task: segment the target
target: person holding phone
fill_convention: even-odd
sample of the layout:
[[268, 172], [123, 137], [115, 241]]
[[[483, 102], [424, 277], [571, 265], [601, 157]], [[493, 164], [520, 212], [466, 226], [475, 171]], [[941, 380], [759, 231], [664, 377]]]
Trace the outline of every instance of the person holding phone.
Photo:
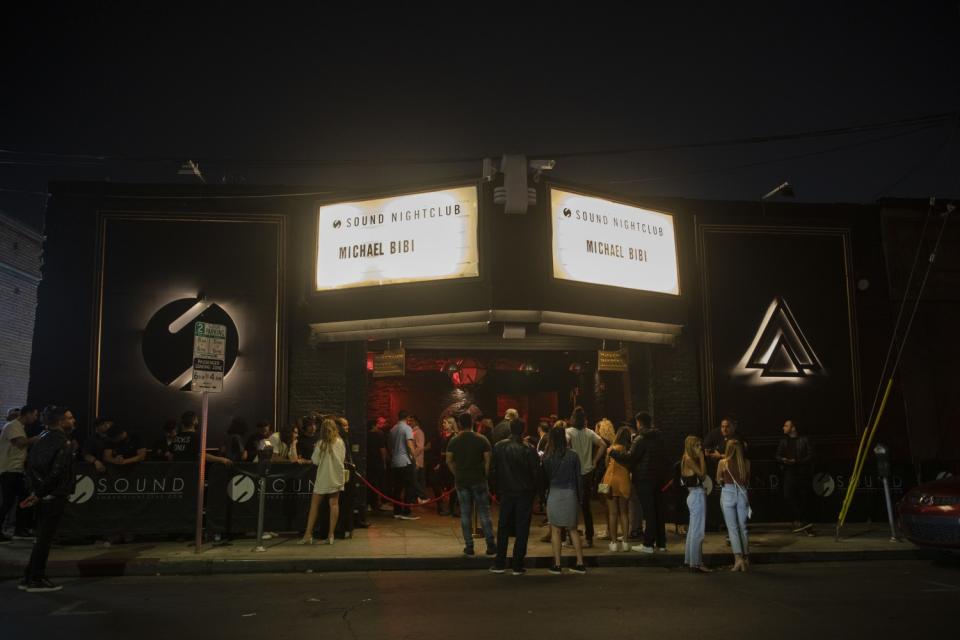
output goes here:
[[701, 438], [694, 436], [689, 436], [685, 439], [680, 468], [680, 484], [687, 489], [687, 504], [689, 515], [685, 549], [685, 563], [691, 571], [706, 573], [712, 571], [703, 564], [702, 546], [705, 534], [706, 496], [702, 481], [706, 475], [706, 465]]

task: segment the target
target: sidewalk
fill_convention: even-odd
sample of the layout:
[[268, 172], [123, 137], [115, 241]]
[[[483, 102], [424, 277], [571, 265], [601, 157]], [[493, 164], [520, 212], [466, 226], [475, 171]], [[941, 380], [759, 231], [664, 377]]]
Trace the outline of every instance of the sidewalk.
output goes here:
[[[419, 509], [420, 521], [397, 521], [388, 513], [369, 513], [370, 528], [354, 530], [353, 539], [339, 540], [333, 545], [300, 546], [295, 543], [299, 536], [291, 533], [265, 542], [266, 552], [254, 552], [254, 538], [237, 539], [226, 545], [208, 544], [196, 555], [192, 542], [137, 542], [106, 547], [94, 545], [54, 546], [48, 572], [55, 577], [141, 575], [196, 575], [233, 573], [322, 572], [344, 571], [465, 569], [486, 570], [492, 561], [483, 555], [485, 544], [482, 539], [475, 540], [476, 557], [464, 557], [459, 519]], [[821, 562], [853, 560], [898, 560], [922, 557], [922, 552], [908, 542], [890, 542], [886, 523], [847, 525], [840, 540], [834, 540], [834, 525], [819, 525], [816, 538], [791, 534], [787, 525], [758, 524], [751, 527], [751, 562], [758, 563]], [[584, 550], [588, 566], [615, 567], [634, 566], [680, 568], [683, 562], [684, 540], [670, 523], [667, 528], [668, 551], [648, 555], [637, 552], [609, 552], [606, 540], [595, 540], [594, 548]], [[30, 541], [0, 545], [0, 579], [21, 576], [31, 549]], [[550, 544], [538, 541], [548, 528], [539, 526], [543, 517], [535, 515], [528, 547], [527, 568], [544, 568], [552, 564]], [[708, 533], [704, 545], [705, 563], [710, 566], [732, 565], [732, 554], [722, 533]], [[563, 548], [564, 562], [572, 560], [573, 549]], [[606, 525], [598, 524], [598, 536], [606, 531]], [[595, 511], [595, 517], [604, 515], [602, 508]]]

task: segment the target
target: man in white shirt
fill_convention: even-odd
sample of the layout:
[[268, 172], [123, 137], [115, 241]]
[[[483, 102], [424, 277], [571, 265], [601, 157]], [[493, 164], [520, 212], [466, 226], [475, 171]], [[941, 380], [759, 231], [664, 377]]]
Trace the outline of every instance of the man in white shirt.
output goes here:
[[596, 432], [589, 428], [584, 410], [580, 407], [576, 407], [572, 413], [570, 422], [571, 426], [566, 429], [566, 436], [571, 448], [580, 457], [582, 489], [580, 493], [586, 540], [583, 546], [588, 547], [593, 547], [594, 528], [591, 507], [591, 499], [593, 491], [593, 473], [599, 461], [605, 453], [607, 447], [605, 442]]
[[28, 526], [23, 511], [17, 505], [14, 533], [12, 538], [2, 534], [2, 526], [11, 509], [27, 497], [24, 468], [29, 445], [36, 441], [37, 437], [29, 438], [25, 429], [37, 421], [39, 413], [36, 407], [25, 406], [21, 409], [19, 417], [7, 423], [0, 432], [0, 490], [3, 498], [0, 507], [0, 543], [7, 543], [14, 539], [22, 539], [29, 538]]

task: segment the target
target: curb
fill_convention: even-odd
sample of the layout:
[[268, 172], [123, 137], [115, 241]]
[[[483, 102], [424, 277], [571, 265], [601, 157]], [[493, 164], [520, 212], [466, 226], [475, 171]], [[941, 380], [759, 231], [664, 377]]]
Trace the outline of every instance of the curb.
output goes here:
[[[459, 557], [387, 558], [275, 559], [218, 559], [104, 558], [74, 561], [53, 561], [49, 563], [50, 575], [58, 577], [95, 577], [187, 575], [226, 575], [280, 573], [312, 573], [394, 571], [486, 570], [492, 558], [480, 556], [475, 558]], [[751, 562], [758, 564], [793, 564], [798, 563], [932, 559], [936, 554], [917, 548], [889, 550], [782, 552], [763, 552], [751, 554]], [[671, 553], [646, 554], [624, 553], [620, 554], [588, 556], [584, 560], [588, 567], [609, 568], [639, 567], [643, 568], [682, 569], [683, 554]], [[25, 563], [0, 563], [0, 579], [18, 578], [22, 575]], [[730, 564], [732, 555], [728, 553], [705, 553], [704, 558], [707, 565], [722, 566]], [[545, 569], [552, 564], [552, 558], [545, 556], [529, 556], [526, 563], [528, 568]]]

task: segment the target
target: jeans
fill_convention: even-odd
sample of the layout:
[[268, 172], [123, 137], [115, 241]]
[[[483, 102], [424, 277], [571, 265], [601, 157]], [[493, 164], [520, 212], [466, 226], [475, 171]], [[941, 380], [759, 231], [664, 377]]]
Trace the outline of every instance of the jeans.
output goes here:
[[38, 522], [36, 529], [36, 538], [30, 558], [25, 571], [25, 578], [27, 582], [35, 581], [46, 577], [46, 568], [50, 550], [55, 533], [67, 504], [67, 496], [56, 496], [51, 499], [42, 501], [39, 506]]
[[733, 553], [745, 555], [749, 554], [747, 524], [749, 507], [746, 490], [731, 484], [724, 484], [721, 493], [721, 506]]
[[456, 490], [460, 506], [460, 518], [465, 547], [465, 549], [473, 550], [473, 532], [471, 519], [474, 504], [475, 505], [486, 542], [489, 549], [496, 549], [496, 544], [490, 514], [490, 497], [487, 484], [485, 482], [465, 488], [458, 486]]
[[515, 536], [512, 558], [512, 569], [523, 567], [527, 549], [532, 512], [534, 492], [517, 494], [505, 494], [500, 496], [500, 512], [497, 531], [497, 547], [496, 566], [503, 569], [506, 565], [506, 556], [508, 540], [511, 535]]
[[[417, 496], [416, 481], [416, 468], [414, 464], [409, 464], [403, 467], [395, 467], [392, 469], [393, 475], [394, 498], [400, 502], [410, 504], [414, 504]], [[394, 503], [393, 515], [408, 515], [412, 512], [409, 507], [403, 507]]]
[[703, 565], [702, 546], [705, 535], [706, 499], [705, 490], [701, 487], [690, 487], [688, 491], [686, 502], [689, 513], [689, 522], [687, 531], [684, 563], [692, 568]]
[[25, 510], [19, 508], [19, 502], [27, 497], [24, 474], [19, 472], [5, 472], [0, 475], [0, 492], [2, 492], [2, 505], [0, 505], [0, 530], [11, 509], [16, 505], [15, 533], [26, 533], [28, 528]]
[[662, 548], [666, 548], [665, 523], [664, 519], [665, 511], [663, 503], [663, 495], [658, 485], [634, 485], [634, 489], [638, 495], [646, 525], [643, 535], [643, 546]]

